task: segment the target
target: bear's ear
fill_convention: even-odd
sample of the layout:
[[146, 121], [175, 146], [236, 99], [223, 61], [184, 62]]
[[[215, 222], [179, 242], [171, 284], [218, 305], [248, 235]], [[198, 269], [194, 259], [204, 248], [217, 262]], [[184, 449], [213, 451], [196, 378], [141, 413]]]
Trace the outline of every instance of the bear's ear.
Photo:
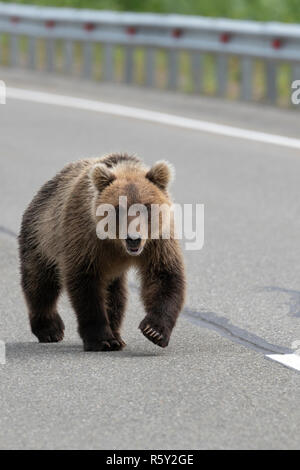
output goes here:
[[116, 177], [110, 169], [104, 164], [99, 163], [94, 166], [91, 170], [90, 176], [93, 183], [96, 189], [100, 192], [104, 190], [106, 186], [107, 186], [113, 182], [116, 178]]
[[165, 190], [169, 184], [172, 180], [174, 175], [174, 169], [172, 165], [168, 162], [164, 161], [160, 161], [156, 163], [152, 167], [146, 174], [146, 178], [159, 187], [160, 189]]

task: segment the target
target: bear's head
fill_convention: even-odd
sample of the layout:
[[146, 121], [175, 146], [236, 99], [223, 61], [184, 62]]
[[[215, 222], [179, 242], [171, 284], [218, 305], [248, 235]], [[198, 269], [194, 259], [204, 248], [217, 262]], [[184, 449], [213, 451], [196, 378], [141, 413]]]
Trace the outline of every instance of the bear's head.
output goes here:
[[139, 162], [126, 162], [110, 167], [104, 163], [98, 163], [91, 169], [90, 176], [95, 192], [93, 211], [96, 223], [98, 238], [115, 240], [129, 256], [137, 256], [141, 254], [147, 242], [151, 239], [168, 238], [168, 233], [172, 232], [172, 203], [167, 190], [173, 174], [173, 167], [165, 161], [158, 161], [149, 170]]

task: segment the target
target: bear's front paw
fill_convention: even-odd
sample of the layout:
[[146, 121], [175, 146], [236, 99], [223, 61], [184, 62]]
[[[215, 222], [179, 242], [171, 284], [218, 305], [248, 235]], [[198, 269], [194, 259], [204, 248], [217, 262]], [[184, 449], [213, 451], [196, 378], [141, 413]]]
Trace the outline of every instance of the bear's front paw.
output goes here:
[[170, 337], [170, 333], [166, 327], [156, 322], [151, 319], [146, 317], [141, 323], [139, 327], [145, 337], [152, 342], [157, 345], [163, 348], [167, 347], [169, 342]]
[[120, 350], [124, 347], [125, 343], [121, 340], [115, 339], [116, 338], [112, 338], [108, 339], [99, 339], [85, 340], [84, 343], [84, 351], [115, 351]]
[[38, 339], [40, 343], [44, 343], [59, 342], [63, 340], [65, 327], [63, 322], [61, 318], [57, 313], [50, 318], [45, 318], [41, 320], [39, 318], [38, 320], [34, 319], [31, 322], [32, 331]]

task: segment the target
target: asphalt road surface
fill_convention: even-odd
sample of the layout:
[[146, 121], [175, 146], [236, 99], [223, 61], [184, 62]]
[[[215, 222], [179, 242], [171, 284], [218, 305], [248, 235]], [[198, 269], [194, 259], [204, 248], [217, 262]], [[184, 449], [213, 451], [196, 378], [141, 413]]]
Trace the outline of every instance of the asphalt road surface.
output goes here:
[[[300, 150], [112, 115], [9, 98], [6, 105], [0, 105], [0, 247], [0, 339], [6, 343], [6, 364], [0, 365], [0, 448], [5, 449], [228, 449], [278, 448], [299, 450], [299, 395], [300, 373], [267, 358], [265, 354], [290, 352], [300, 336], [300, 205], [299, 195]], [[75, 317], [65, 296], [60, 303], [60, 312], [66, 325], [66, 339], [60, 344], [40, 345], [31, 334], [20, 288], [16, 237], [23, 211], [39, 187], [70, 161], [113, 151], [136, 152], [149, 164], [159, 159], [167, 159], [175, 165], [177, 175], [172, 191], [176, 202], [205, 204], [205, 243], [202, 251], [185, 251], [188, 283], [187, 302], [168, 348], [163, 350], [146, 340], [137, 328], [144, 314], [139, 298], [137, 281], [133, 272], [130, 279], [131, 293], [124, 327], [125, 351], [109, 353], [84, 353], [76, 329]], [[0, 77], [8, 86], [49, 92], [131, 106], [286, 136], [299, 138], [299, 112], [278, 110], [261, 106], [228, 103], [217, 100], [190, 97], [118, 86], [92, 84], [1, 70]]]

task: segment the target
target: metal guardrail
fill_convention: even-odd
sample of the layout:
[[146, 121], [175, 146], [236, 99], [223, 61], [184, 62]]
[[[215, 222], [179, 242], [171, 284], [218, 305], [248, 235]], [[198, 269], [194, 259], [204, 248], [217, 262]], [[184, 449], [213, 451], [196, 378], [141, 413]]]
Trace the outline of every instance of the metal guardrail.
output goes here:
[[[203, 81], [205, 70], [204, 56], [208, 54], [212, 55], [214, 62], [213, 72], [216, 83], [216, 93], [221, 96], [226, 96], [228, 90], [229, 64], [230, 57], [235, 57], [239, 63], [239, 98], [246, 100], [253, 100], [253, 73], [255, 61], [260, 60], [263, 64], [263, 76], [265, 83], [265, 94], [263, 98], [275, 103], [278, 97], [277, 88], [277, 69], [279, 63], [287, 63], [291, 70], [291, 79], [300, 79], [300, 25], [292, 25], [277, 23], [266, 23], [176, 15], [143, 14], [41, 7], [0, 3], [0, 64], [6, 60], [6, 64], [14, 67], [22, 65], [32, 69], [38, 68], [38, 51], [39, 41], [44, 41], [44, 67], [49, 72], [57, 71], [60, 60], [62, 71], [70, 74], [74, 72], [74, 63], [77, 63], [81, 75], [85, 78], [92, 78], [95, 67], [101, 69], [101, 79], [112, 82], [115, 78], [115, 50], [117, 45], [123, 49], [123, 69], [122, 80], [126, 83], [135, 83], [135, 49], [142, 49], [142, 83], [153, 87], [157, 86], [156, 77], [157, 62], [156, 57], [158, 51], [165, 50], [166, 64], [166, 88], [175, 90], [179, 87], [180, 69], [180, 54], [185, 53], [189, 58], [188, 72], [192, 91], [199, 93], [203, 92]], [[93, 47], [101, 45], [100, 59], [95, 58]], [[76, 52], [74, 46], [80, 44], [81, 53]]]

